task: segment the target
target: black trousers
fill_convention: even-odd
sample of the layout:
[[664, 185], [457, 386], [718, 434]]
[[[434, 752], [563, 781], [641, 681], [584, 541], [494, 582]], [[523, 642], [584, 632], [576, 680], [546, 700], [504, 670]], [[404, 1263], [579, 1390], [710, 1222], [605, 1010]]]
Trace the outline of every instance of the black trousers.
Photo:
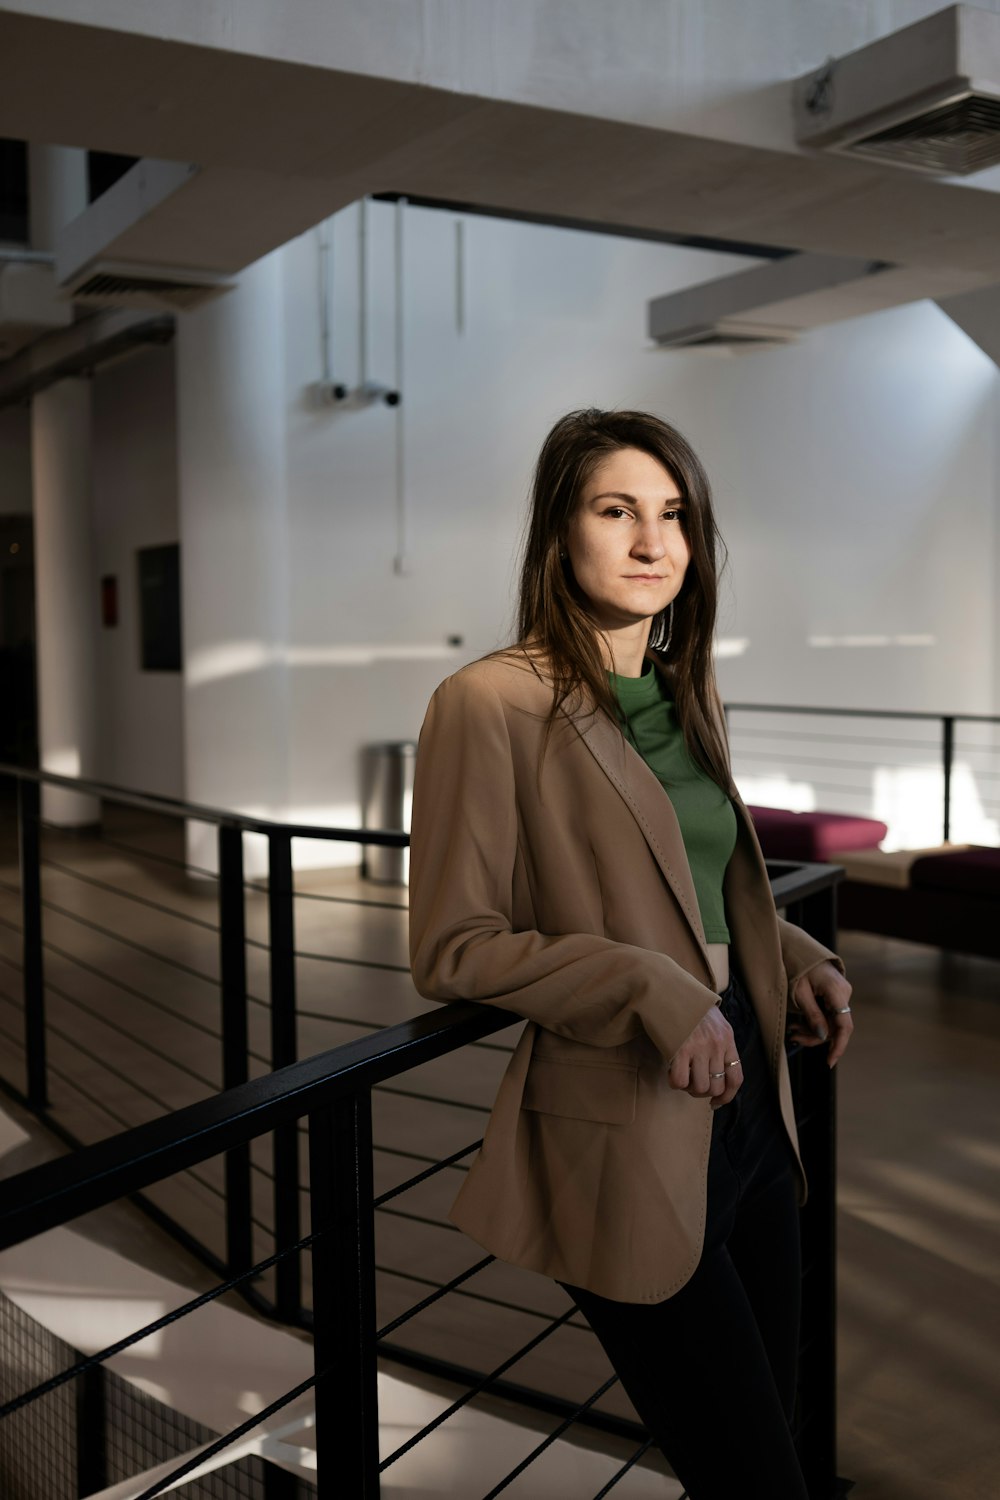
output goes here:
[[673, 1296], [657, 1304], [621, 1303], [569, 1285], [565, 1287], [594, 1329], [637, 1412], [693, 1500], [731, 1500], [739, 1494], [767, 1496], [769, 1500], [809, 1500], [790, 1429], [796, 1382], [801, 1266], [792, 1151], [780, 1119], [776, 1091], [768, 1069], [758, 1023], [735, 968], [721, 1002], [743, 1064], [744, 1081], [733, 1101], [714, 1112], [708, 1180], [707, 1227], [702, 1257], [692, 1278]]

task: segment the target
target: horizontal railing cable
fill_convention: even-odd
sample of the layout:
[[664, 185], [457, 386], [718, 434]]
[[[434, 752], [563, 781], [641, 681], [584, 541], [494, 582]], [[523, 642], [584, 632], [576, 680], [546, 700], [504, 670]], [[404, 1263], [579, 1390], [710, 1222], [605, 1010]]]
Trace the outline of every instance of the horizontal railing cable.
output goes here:
[[[297, 959], [370, 969], [374, 970], [410, 974], [410, 966], [358, 958], [312, 952], [307, 950], [294, 949], [294, 957]], [[270, 951], [270, 944], [247, 938], [247, 946]]]
[[443, 1098], [439, 1096], [411, 1090], [404, 1089], [384, 1084], [376, 1084], [373, 1089], [378, 1092], [412, 1099], [422, 1102], [437, 1104], [443, 1103], [456, 1108], [489, 1115], [492, 1111], [490, 1106], [468, 1103], [463, 1101]]
[[498, 1381], [516, 1363], [537, 1347], [568, 1321], [576, 1310], [572, 1306], [557, 1318], [549, 1322], [548, 1326], [523, 1345], [488, 1374], [481, 1377], [446, 1408], [380, 1463], [378, 1471], [382, 1472], [435, 1430], [476, 1396]]
[[[221, 1031], [175, 1010], [164, 1002], [149, 995], [114, 975], [93, 965], [49, 939], [43, 939], [43, 948], [53, 953], [106, 983], [114, 986], [135, 999], [152, 1006], [175, 1020], [198, 1030], [216, 1040], [220, 1039]], [[5, 956], [0, 955], [8, 963], [23, 973], [23, 965]], [[268, 1063], [268, 1059], [259, 1054], [255, 1054], [261, 1062]], [[0, 925], [7, 926], [6, 919], [0, 917]], [[45, 987], [55, 988], [48, 979]]]
[[600, 1399], [620, 1378], [616, 1375], [612, 1375], [567, 1417], [513, 1469], [483, 1497], [483, 1500], [492, 1500], [505, 1489], [573, 1425], [579, 1417]]
[[172, 958], [122, 935], [47, 898], [43, 898], [40, 904], [44, 908], [64, 917], [119, 944], [200, 981], [218, 987], [221, 982], [217, 977], [199, 970], [181, 960]]
[[220, 1095], [177, 1109], [167, 1118], [142, 1123], [109, 1140], [97, 1142], [72, 1156], [36, 1166], [0, 1183], [0, 1247], [10, 1244], [180, 1171], [264, 1133], [459, 1048], [516, 1023], [517, 1018], [497, 1008], [469, 1002], [454, 1002], [436, 1011], [312, 1056], [239, 1084]]
[[462, 1233], [458, 1226], [449, 1222], [401, 1209], [385, 1207], [378, 1211], [390, 1217], [398, 1218], [458, 1234]]
[[[169, 855], [147, 850], [113, 839], [102, 833], [97, 838], [97, 842], [107, 847], [131, 854], [135, 857], [162, 864], [178, 869], [185, 873], [193, 874], [216, 881], [220, 878], [218, 872]], [[42, 822], [40, 826], [58, 833], [60, 830], [58, 825]]]
[[[884, 766], [884, 761], [851, 757], [816, 756], [799, 752], [781, 753], [782, 768], [790, 775], [794, 774], [796, 768], [802, 766], [819, 766], [825, 768], [863, 772], [867, 775]], [[733, 756], [739, 760], [772, 762], [779, 752], [779, 746], [772, 750], [753, 750], [740, 746], [737, 741], [733, 747]], [[925, 756], [918, 761], [905, 764], [908, 769], [927, 764], [929, 757]]]
[[[648, 1438], [638, 1447], [628, 1459], [596, 1494], [592, 1500], [603, 1500], [618, 1484], [653, 1445], [653, 1438]], [[686, 1500], [685, 1495], [681, 1495], [680, 1500]]]
[[174, 1488], [179, 1480], [233, 1443], [312, 1388], [319, 1379], [324, 1379], [334, 1371], [336, 1365], [332, 1364], [321, 1372], [315, 1372], [296, 1386], [236, 1427], [199, 1450], [197, 1454], [187, 1460], [134, 1498], [134, 1500], [153, 1500], [168, 1489]]
[[[374, 1143], [373, 1150], [381, 1153], [393, 1155], [416, 1161], [422, 1161], [429, 1164], [433, 1164], [436, 1158], [402, 1148], [388, 1146]], [[469, 1169], [462, 1167], [456, 1167], [455, 1170], [465, 1171]]]
[[460, 1287], [467, 1281], [494, 1262], [495, 1257], [488, 1255], [447, 1282], [436, 1287], [434, 1291], [377, 1331], [376, 1339], [383, 1339], [417, 1315], [452, 1291]]
[[[375, 1152], [423, 1161], [433, 1165], [436, 1160], [428, 1156], [374, 1143], [372, 1148]], [[259, 1163], [251, 1161], [250, 1167], [270, 1181], [274, 1181], [274, 1173], [268, 1168]], [[469, 1172], [469, 1167], [457, 1164], [443, 1163], [447, 1169], [465, 1173]], [[410, 1185], [417, 1179], [412, 1179]]]
[[318, 1233], [312, 1233], [183, 1304], [118, 1341], [91, 1355], [82, 1358], [74, 1364], [6, 1402], [0, 1406], [0, 1420], [59, 1387], [79, 1375], [111, 1358], [253, 1278], [262, 1274], [287, 1256], [309, 1247], [318, 1237]]
[[940, 753], [940, 744], [939, 740], [907, 739], [896, 739], [874, 735], [844, 735], [825, 733], [819, 730], [813, 731], [749, 725], [740, 722], [730, 727], [733, 740], [743, 737], [768, 738], [783, 743], [787, 740], [801, 740], [813, 743], [850, 744], [865, 744], [882, 747], [931, 750]]
[[207, 931], [218, 934], [218, 924], [182, 911], [94, 876], [86, 874], [46, 855], [42, 861], [42, 870], [54, 869], [77, 880], [81, 883], [167, 916], [183, 921]]
[[423, 1171], [415, 1175], [406, 1181], [388, 1190], [375, 1198], [373, 1206], [378, 1209], [384, 1206], [387, 1202], [435, 1175], [440, 1171], [452, 1165], [479, 1148], [482, 1144], [481, 1138], [471, 1144], [436, 1162]]
[[[822, 782], [810, 779], [810, 785], [814, 790], [843, 796], [857, 798], [860, 789], [857, 785], [849, 785], [842, 783]], [[738, 772], [741, 758], [737, 749], [733, 756], [733, 760], [737, 770], [737, 783], [740, 778]]]
[[[56, 1064], [50, 1061], [48, 1066], [51, 1073], [75, 1093], [126, 1130], [132, 1129], [143, 1122], [128, 1119], [116, 1111], [102, 1099], [89, 1092]], [[225, 1192], [200, 1174], [192, 1167], [183, 1169], [189, 1178], [217, 1197], [224, 1198]], [[0, 1034], [9, 1042], [23, 1049], [23, 1040], [7, 1032], [6, 1028], [0, 1027]], [[273, 1228], [255, 1217], [251, 1221], [266, 1232], [273, 1235]], [[20, 1008], [0, 989], [0, 999], [14, 1004], [16, 1008]], [[74, 1137], [80, 1147], [89, 1144]], [[41, 1115], [42, 1119], [52, 1113], [50, 1109]]]
[[[134, 1031], [129, 1030], [78, 998], [70, 994], [48, 978], [45, 983], [46, 990], [95, 1019], [103, 1025], [125, 1037], [130, 1042], [202, 1084], [213, 1092], [220, 1092], [221, 1086], [219, 1079], [211, 1079], [145, 1040]], [[173, 1107], [163, 1103], [164, 1110]], [[23, 972], [23, 965], [15, 966]], [[59, 1034], [54, 1026], [54, 1034]]]
[[[457, 1289], [456, 1295], [532, 1318], [545, 1320], [551, 1318], [551, 1313], [503, 1298], [465, 1289]], [[381, 1274], [431, 1287], [441, 1286], [439, 1282], [431, 1278], [422, 1276], [414, 1272], [405, 1271], [376, 1262], [375, 1270]], [[571, 1322], [567, 1325], [587, 1332], [588, 1324]]]
[[728, 702], [724, 705], [727, 712], [752, 712], [842, 718], [846, 719], [869, 718], [915, 722], [936, 723], [949, 719], [956, 723], [983, 723], [1000, 724], [1000, 715], [965, 713], [948, 714], [927, 710], [912, 710], [856, 708]]
[[[381, 901], [365, 897], [344, 896], [301, 890], [296, 888], [293, 893], [295, 900], [309, 900], [377, 909], [396, 911], [405, 913], [409, 911], [408, 903]], [[247, 880], [245, 884], [247, 889], [264, 894], [268, 893], [269, 888], [266, 882]]]
[[[55, 1036], [66, 1042], [76, 1051], [153, 1103], [164, 1113], [169, 1113], [173, 1107], [137, 1081], [133, 1077], [90, 1049], [76, 1037], [67, 1032], [57, 1024], [49, 1020], [46, 1028]], [[0, 988], [0, 996], [16, 1007], [18, 1003]], [[210, 1089], [218, 1093], [218, 1086], [207, 1080]]]
[[[0, 1026], [0, 1035], [9, 1043], [17, 1047], [23, 1052], [24, 1050], [24, 1041], [23, 1037], [19, 1037], [7, 1031], [6, 1027]], [[0, 1000], [5, 998], [1, 993]]]

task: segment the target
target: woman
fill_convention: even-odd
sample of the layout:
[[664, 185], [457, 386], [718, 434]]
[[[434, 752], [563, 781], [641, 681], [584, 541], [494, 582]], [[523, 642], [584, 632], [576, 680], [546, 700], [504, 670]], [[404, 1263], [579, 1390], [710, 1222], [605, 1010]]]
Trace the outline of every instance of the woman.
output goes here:
[[790, 1035], [805, 1046], [828, 1044], [833, 1067], [851, 1036], [850, 989], [839, 957], [777, 915], [752, 823], [734, 787], [712, 661], [717, 535], [706, 474], [681, 434], [648, 413], [571, 412], [548, 435], [538, 462], [522, 573], [518, 644], [458, 671], [435, 691], [419, 745], [411, 834], [411, 955], [415, 986], [428, 998], [489, 1000], [528, 1019], [500, 1087], [484, 1142], [452, 1210], [453, 1221], [499, 1258], [558, 1279], [588, 1317], [641, 1417], [694, 1500], [731, 1496], [742, 1482], [777, 1500], [804, 1500], [807, 1494], [790, 1435], [798, 1328], [799, 1263], [797, 1205], [805, 1200], [783, 1043], [790, 1000]]

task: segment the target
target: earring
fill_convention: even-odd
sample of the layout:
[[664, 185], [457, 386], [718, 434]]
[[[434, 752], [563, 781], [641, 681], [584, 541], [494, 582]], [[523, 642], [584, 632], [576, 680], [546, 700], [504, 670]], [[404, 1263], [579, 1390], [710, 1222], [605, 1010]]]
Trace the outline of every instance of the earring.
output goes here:
[[661, 612], [653, 618], [648, 642], [648, 646], [659, 653], [665, 655], [669, 649], [672, 637], [674, 603], [672, 599], [667, 610]]

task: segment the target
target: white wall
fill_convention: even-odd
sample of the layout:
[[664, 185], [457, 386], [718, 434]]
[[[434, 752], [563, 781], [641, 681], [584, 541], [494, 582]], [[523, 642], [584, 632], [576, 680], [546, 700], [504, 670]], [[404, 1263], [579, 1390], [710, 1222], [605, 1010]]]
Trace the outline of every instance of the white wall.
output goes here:
[[119, 624], [116, 628], [101, 627], [98, 644], [101, 780], [163, 795], [184, 795], [182, 674], [141, 670], [137, 550], [179, 541], [176, 466], [176, 437], [173, 350], [168, 348], [147, 351], [100, 370], [94, 381], [94, 496], [97, 575], [94, 581], [95, 599], [101, 577], [114, 574], [118, 581]]
[[[743, 265], [732, 257], [471, 217], [465, 220], [465, 326], [456, 321], [455, 216], [411, 207], [405, 213], [405, 353], [402, 407], [348, 411], [317, 407], [311, 388], [320, 374], [316, 234], [308, 234], [279, 252], [285, 285], [289, 563], [289, 814], [303, 820], [352, 822], [357, 818], [358, 748], [367, 741], [415, 736], [429, 692], [448, 670], [504, 640], [511, 619], [513, 562], [533, 456], [553, 419], [575, 405], [632, 405], [657, 410], [691, 436], [712, 475], [732, 568], [723, 591], [722, 635], [747, 641], [745, 651], [719, 665], [724, 694], [735, 699], [985, 712], [1000, 706], [994, 695], [997, 370], [938, 308], [920, 304], [814, 332], [794, 348], [740, 356], [652, 352], [643, 338], [646, 298]], [[394, 383], [393, 206], [371, 203], [369, 374]], [[351, 383], [357, 378], [357, 215], [354, 206], [334, 220], [334, 375]], [[395, 573], [397, 421], [404, 436], [408, 545], [405, 574]], [[814, 645], [809, 638], [889, 637], [885, 645]], [[220, 755], [238, 751], [239, 727], [219, 721]], [[450, 655], [445, 640], [455, 633], [466, 643]]]
[[[246, 444], [215, 434], [211, 480], [184, 514], [185, 612], [187, 678], [139, 672], [135, 550], [179, 539], [172, 350], [154, 350], [103, 371], [95, 381], [97, 572], [118, 574], [121, 625], [101, 633], [103, 776], [122, 783], [308, 821], [356, 824], [362, 744], [416, 735], [427, 699], [441, 676], [507, 638], [512, 617], [516, 551], [532, 462], [551, 421], [574, 405], [633, 405], [659, 411], [691, 437], [711, 473], [731, 564], [723, 585], [720, 635], [743, 653], [720, 659], [720, 680], [727, 699], [963, 712], [1000, 712], [1000, 462], [1000, 377], [993, 363], [936, 307], [926, 302], [812, 332], [797, 347], [743, 355], [651, 351], [643, 335], [646, 298], [740, 267], [740, 258], [468, 216], [462, 221], [464, 308], [456, 307], [456, 215], [405, 209], [403, 406], [345, 410], [318, 405], [314, 388], [320, 373], [317, 233], [302, 236], [260, 267], [272, 289], [277, 276], [285, 325], [264, 380], [270, 445], [282, 453], [260, 494], [269, 532], [238, 502]], [[247, 661], [228, 683], [225, 653], [247, 636], [263, 671], [282, 676], [281, 773], [242, 796], [239, 770], [263, 744], [246, 703]], [[395, 384], [394, 206], [374, 203], [369, 211], [369, 375]], [[333, 374], [351, 385], [358, 378], [357, 205], [333, 220]], [[4, 509], [25, 509], [29, 476], [24, 412], [0, 413]], [[403, 436], [406, 559], [397, 573], [396, 444]], [[238, 436], [242, 362], [228, 362], [225, 386]], [[203, 442], [211, 444], [214, 377], [197, 392]], [[258, 556], [269, 598], [254, 605], [245, 563]], [[330, 846], [300, 846], [303, 862], [330, 859]], [[238, 296], [253, 299], [252, 272], [225, 317], [239, 321]], [[196, 706], [189, 746], [183, 750], [185, 707]], [[278, 511], [267, 503], [267, 484], [282, 490]], [[881, 644], [845, 644], [843, 637], [886, 638]]]

